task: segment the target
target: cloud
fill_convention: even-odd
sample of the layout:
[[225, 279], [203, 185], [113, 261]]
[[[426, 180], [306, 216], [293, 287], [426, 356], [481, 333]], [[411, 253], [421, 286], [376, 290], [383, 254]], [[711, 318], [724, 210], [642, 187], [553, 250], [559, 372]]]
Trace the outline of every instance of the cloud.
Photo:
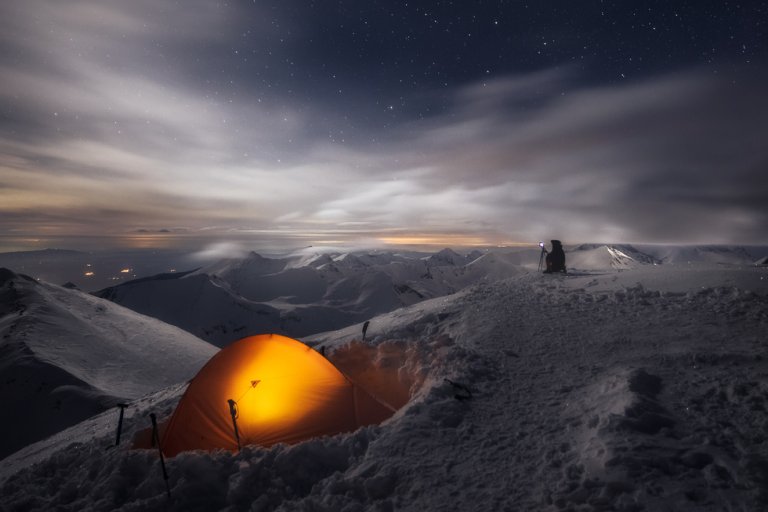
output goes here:
[[[273, 67], [289, 65], [305, 25], [276, 26], [267, 15], [247, 17], [260, 25], [245, 27], [244, 6], [230, 7], [197, 0], [177, 11], [157, 2], [74, 2], [64, 9], [54, 1], [3, 5], [0, 20], [2, 100], [7, 106], [0, 136], [0, 229], [16, 232], [99, 233], [114, 235], [175, 225], [200, 236], [292, 237], [306, 244], [316, 239], [373, 240], [396, 233], [479, 234], [491, 242], [547, 239], [624, 241], [757, 242], [768, 240], [768, 153], [763, 140], [768, 129], [767, 77], [747, 71], [736, 84], [696, 69], [619, 84], [591, 84], [570, 66], [493, 78], [431, 93], [420, 91], [401, 99], [409, 105], [448, 103], [441, 115], [419, 116], [414, 108], [394, 117], [375, 116], [377, 105], [369, 90], [352, 90], [343, 100], [292, 88]], [[248, 29], [259, 52], [246, 61], [237, 42]]]
[[[540, 229], [561, 230], [564, 238], [589, 239], [620, 236], [623, 240], [744, 241], [764, 240], [768, 198], [766, 167], [768, 152], [761, 140], [768, 131], [768, 101], [762, 92], [767, 82], [759, 77], [749, 77], [743, 85], [733, 85], [693, 70], [625, 86], [571, 88], [567, 75], [551, 75], [567, 93], [541, 96], [534, 86], [539, 77], [507, 78], [487, 86], [475, 85], [457, 96], [465, 102], [427, 127], [413, 127], [409, 152], [430, 163], [431, 171], [421, 179], [423, 188], [435, 190], [460, 187], [469, 201], [473, 190], [496, 187], [502, 193], [488, 199], [499, 219], [484, 219], [512, 234], [532, 239]], [[508, 105], [531, 105], [520, 115]]]
[[194, 261], [206, 261], [217, 260], [227, 258], [243, 258], [248, 254], [248, 250], [240, 242], [218, 242], [209, 244], [202, 249], [190, 255], [190, 258]]

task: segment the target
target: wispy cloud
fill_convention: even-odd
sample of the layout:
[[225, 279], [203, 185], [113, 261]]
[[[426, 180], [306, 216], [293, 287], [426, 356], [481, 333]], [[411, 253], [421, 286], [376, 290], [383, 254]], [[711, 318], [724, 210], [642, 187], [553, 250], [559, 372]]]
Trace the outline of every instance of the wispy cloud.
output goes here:
[[[205, 236], [212, 232], [279, 233], [305, 241], [317, 237], [371, 240], [396, 233], [478, 233], [492, 241], [535, 240], [557, 236], [565, 240], [765, 242], [767, 233], [768, 102], [765, 76], [746, 75], [736, 85], [695, 69], [620, 85], [591, 85], [569, 66], [497, 78], [405, 99], [428, 104], [449, 94], [450, 109], [425, 119], [406, 114], [386, 126], [369, 116], [372, 100], [358, 90], [342, 109], [335, 100], [310, 100], [275, 82], [259, 87], [256, 73], [247, 84], [223, 83], [215, 65], [236, 66], [243, 61], [230, 33], [238, 28], [238, 11], [199, 0], [174, 13], [156, 2], [80, 2], [61, 4], [53, 1], [3, 6], [0, 20], [2, 99], [7, 120], [0, 125], [0, 228], [7, 232], [117, 235], [172, 226]], [[291, 48], [287, 45], [268, 49], [272, 59], [289, 60]], [[265, 15], [262, 30], [265, 34], [288, 29], [269, 24]]]

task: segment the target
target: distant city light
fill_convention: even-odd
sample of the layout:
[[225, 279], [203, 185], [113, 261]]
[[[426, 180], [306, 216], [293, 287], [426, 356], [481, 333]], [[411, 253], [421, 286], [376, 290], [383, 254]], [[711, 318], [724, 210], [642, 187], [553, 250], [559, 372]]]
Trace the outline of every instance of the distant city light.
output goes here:
[[130, 269], [128, 268], [126, 268], [119, 271], [122, 273], [129, 273], [130, 271]]
[[94, 272], [93, 271], [89, 271], [84, 273], [84, 276], [89, 277], [94, 275]]

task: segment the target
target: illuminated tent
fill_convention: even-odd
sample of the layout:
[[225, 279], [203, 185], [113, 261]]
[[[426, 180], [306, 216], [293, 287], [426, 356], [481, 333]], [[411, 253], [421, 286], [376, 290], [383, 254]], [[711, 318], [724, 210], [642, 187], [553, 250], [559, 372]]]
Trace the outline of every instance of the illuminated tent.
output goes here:
[[236, 450], [238, 445], [255, 444], [267, 446], [282, 442], [293, 443], [314, 437], [352, 431], [362, 426], [379, 423], [392, 415], [395, 410], [373, 397], [351, 381], [323, 356], [300, 342], [274, 333], [244, 338], [227, 346], [215, 355], [194, 377], [168, 423], [161, 441], [161, 449], [169, 457], [186, 450], [222, 448]]

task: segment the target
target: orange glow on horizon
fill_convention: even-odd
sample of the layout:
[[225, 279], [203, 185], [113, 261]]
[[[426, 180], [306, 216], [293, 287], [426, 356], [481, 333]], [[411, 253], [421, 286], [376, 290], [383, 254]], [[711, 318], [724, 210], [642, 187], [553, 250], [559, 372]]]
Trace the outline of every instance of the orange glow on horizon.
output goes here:
[[126, 236], [118, 239], [125, 247], [136, 249], [165, 249], [174, 247], [176, 245], [178, 237], [172, 235], [162, 234], [157, 235], [143, 235], [139, 236], [135, 235]]
[[404, 235], [400, 236], [394, 236], [376, 237], [380, 242], [390, 245], [419, 245], [442, 246], [482, 246], [495, 245], [495, 243], [485, 238], [477, 236], [457, 235], [436, 235], [432, 236], [428, 235]]

